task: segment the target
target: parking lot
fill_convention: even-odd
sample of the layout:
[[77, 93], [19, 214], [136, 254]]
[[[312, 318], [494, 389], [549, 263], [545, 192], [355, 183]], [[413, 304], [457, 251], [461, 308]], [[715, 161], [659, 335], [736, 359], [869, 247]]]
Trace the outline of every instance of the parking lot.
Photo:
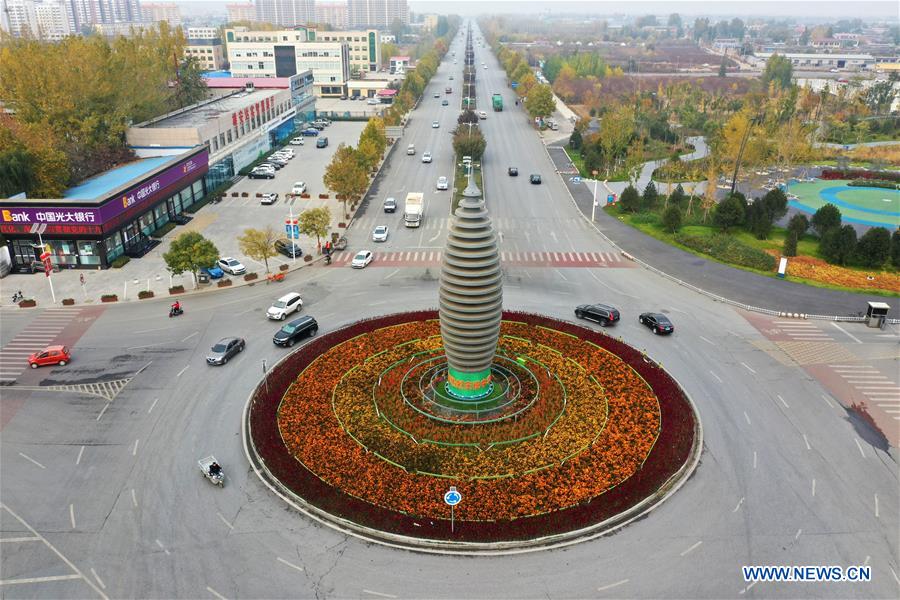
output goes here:
[[316, 104], [316, 110], [318, 115], [327, 115], [335, 113], [348, 116], [377, 115], [381, 115], [389, 105], [384, 104], [372, 105], [367, 103], [367, 99], [352, 99], [342, 100], [338, 98], [318, 98]]

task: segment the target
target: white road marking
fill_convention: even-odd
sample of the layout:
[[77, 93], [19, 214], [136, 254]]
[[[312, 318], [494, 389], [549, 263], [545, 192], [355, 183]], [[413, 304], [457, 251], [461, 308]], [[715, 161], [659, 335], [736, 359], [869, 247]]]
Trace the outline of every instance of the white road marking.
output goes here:
[[711, 371], [710, 372], [710, 373], [718, 382], [723, 383], [723, 381], [715, 372]]
[[623, 579], [623, 580], [597, 588], [597, 591], [603, 591], [617, 587], [629, 582], [629, 579]]
[[93, 567], [90, 570], [97, 582], [100, 586], [101, 588], [106, 589], [106, 587], [102, 580], [98, 575]]
[[169, 555], [170, 553], [164, 546], [160, 540], [156, 539], [155, 542], [158, 546], [159, 547], [164, 551], [166, 555]]
[[233, 530], [233, 525], [227, 521], [225, 517], [219, 512], [217, 512], [218, 517], [223, 521], [230, 530]]
[[811, 450], [811, 446], [810, 445], [806, 434], [802, 434], [803, 438], [804, 441], [807, 448], [807, 450]]
[[136, 492], [134, 488], [132, 488], [131, 491], [132, 502], [134, 507], [137, 509], [138, 505], [136, 497]]
[[180, 377], [190, 366], [191, 365], [188, 365], [185, 367], [180, 371], [178, 373], [176, 376], [176, 377]]
[[893, 569], [893, 568], [889, 566], [889, 568], [897, 584], [900, 585], [900, 576], [899, 578], [897, 574]]
[[49, 576], [32, 578], [14, 579], [8, 579], [0, 580], [0, 585], [13, 585], [18, 584], [41, 583], [55, 581], [60, 581], [77, 579], [81, 579], [82, 575], [71, 574], [69, 575]]
[[181, 340], [182, 343], [186, 342], [188, 340], [196, 335], [199, 335], [199, 333], [200, 332], [196, 331]]
[[747, 586], [742, 590], [738, 593], [741, 595], [745, 594], [748, 591], [755, 585], [756, 585], [757, 581], [753, 581]]
[[863, 563], [863, 566], [868, 566], [871, 556], [869, 555], [867, 555]]
[[714, 342], [711, 341], [703, 336], [699, 336], [702, 340], [711, 345], [715, 345]]
[[36, 465], [42, 469], [46, 469], [46, 467], [34, 459], [25, 454], [19, 451], [19, 455]]
[[70, 516], [70, 520], [72, 528], [74, 529], [76, 528], [76, 524], [74, 512], [74, 505], [70, 504], [69, 510]]
[[277, 560], [283, 564], [284, 564], [301, 572], [305, 571], [304, 570], [303, 568], [297, 565], [291, 563], [287, 561], [280, 557], [276, 557]]
[[857, 343], [862, 344], [862, 341], [844, 329], [836, 323], [834, 321], [830, 324], [849, 337]]
[[755, 374], [757, 372], [754, 370], [744, 362], [741, 362], [741, 365], [745, 367], [750, 372]]
[[155, 407], [157, 403], [159, 398], [155, 398], [152, 403], [149, 409], [148, 410], [148, 414], [152, 412], [153, 408]]
[[801, 534], [802, 533], [802, 529], [798, 529], [795, 535], [794, 540], [797, 540]]
[[691, 552], [702, 544], [702, 541], [698, 541], [690, 547], [681, 553], [680, 556], [684, 556]]
[[757, 469], [757, 453], [755, 450], [753, 453], [753, 468], [754, 470]]
[[786, 402], [781, 395], [776, 395], [777, 397], [785, 407], [786, 408], [790, 408], [788, 404]]
[[386, 598], [390, 598], [395, 599], [399, 596], [379, 592], [366, 589], [363, 589], [362, 592], [373, 595]]
[[559, 277], [563, 279], [563, 281], [569, 282], [568, 281], [568, 279], [564, 276], [560, 270], [555, 268], [554, 270]]
[[215, 596], [220, 600], [228, 600], [212, 588], [208, 586], [207, 585], [206, 590]]
[[78, 454], [76, 461], [76, 465], [79, 465], [85, 448], [86, 447], [82, 445]]
[[743, 496], [739, 501], [734, 509], [733, 509], [732, 513], [734, 513], [738, 511], [742, 505], [744, 501], [745, 498]]
[[866, 458], [863, 447], [861, 445], [858, 438], [854, 438], [854, 439], [862, 457]]
[[135, 457], [138, 449], [139, 439], [136, 439], [133, 447], [133, 451], [132, 453]]
[[744, 417], [748, 424], [748, 425], [752, 425], [751, 420], [745, 410], [743, 413], [743, 415]]
[[814, 479], [812, 479], [812, 483], [811, 488], [812, 496], [815, 497], [816, 489], [816, 480]]
[[828, 404], [829, 407], [834, 408], [834, 406], [830, 399], [825, 395], [823, 393], [821, 396], [824, 401]]
[[877, 494], [874, 494], [874, 495], [875, 517], [878, 518], [879, 516], [879, 505], [878, 498]]

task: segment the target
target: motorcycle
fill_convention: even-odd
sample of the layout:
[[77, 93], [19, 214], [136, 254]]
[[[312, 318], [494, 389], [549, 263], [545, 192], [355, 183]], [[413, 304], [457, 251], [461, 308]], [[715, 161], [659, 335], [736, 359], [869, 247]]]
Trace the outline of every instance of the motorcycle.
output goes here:
[[224, 487], [224, 478], [225, 480], [224, 470], [220, 467], [217, 473], [214, 474], [210, 472], [210, 467], [213, 463], [218, 464], [214, 456], [209, 456], [198, 461], [199, 466], [202, 473], [210, 482], [221, 487]]
[[170, 318], [182, 315], [184, 311], [180, 306], [178, 307], [172, 306], [170, 307], [169, 316]]
[[21, 291], [22, 290], [18, 290], [12, 297], [12, 303], [14, 304], [24, 299], [24, 296]]

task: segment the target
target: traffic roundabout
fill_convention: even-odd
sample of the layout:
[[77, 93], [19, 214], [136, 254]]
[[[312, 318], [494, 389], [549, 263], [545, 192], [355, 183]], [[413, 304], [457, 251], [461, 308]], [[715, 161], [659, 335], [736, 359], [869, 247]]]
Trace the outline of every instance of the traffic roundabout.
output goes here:
[[274, 366], [252, 392], [244, 412], [244, 446], [254, 469], [267, 486], [293, 506], [327, 524], [369, 540], [418, 550], [474, 553], [537, 549], [567, 544], [601, 535], [649, 510], [673, 493], [695, 468], [702, 444], [699, 417], [679, 384], [655, 362], [616, 338], [564, 321], [529, 313], [504, 311], [493, 367], [493, 391], [476, 402], [457, 405], [445, 394], [447, 371], [437, 310], [394, 314], [357, 322], [312, 340]]

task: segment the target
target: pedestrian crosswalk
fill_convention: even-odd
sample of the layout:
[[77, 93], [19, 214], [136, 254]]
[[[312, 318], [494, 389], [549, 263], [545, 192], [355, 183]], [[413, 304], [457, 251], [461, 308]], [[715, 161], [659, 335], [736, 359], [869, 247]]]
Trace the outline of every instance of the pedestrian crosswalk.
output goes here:
[[[513, 252], [501, 251], [501, 265], [525, 267], [533, 266], [548, 267], [567, 267], [626, 268], [634, 265], [614, 252]], [[443, 252], [434, 250], [412, 251], [374, 252], [371, 266], [435, 266], [441, 264]], [[338, 265], [348, 264], [352, 259], [352, 253], [341, 253], [333, 259], [333, 264]]]
[[776, 320], [772, 323], [782, 334], [793, 340], [799, 341], [820, 342], [825, 342], [834, 341], [832, 337], [812, 322], [792, 320]]
[[0, 384], [8, 384], [16, 380], [29, 367], [27, 359], [33, 353], [55, 343], [60, 334], [80, 314], [81, 308], [47, 308], [13, 338], [0, 349]]
[[894, 378], [883, 375], [878, 369], [868, 365], [848, 364], [833, 364], [829, 365], [844, 381], [895, 420], [900, 421], [900, 388]]
[[[526, 229], [537, 229], [546, 234], [552, 231], [561, 232], [566, 229], [570, 230], [574, 228], [585, 229], [590, 228], [585, 220], [580, 218], [552, 219], [522, 219], [506, 217], [494, 217], [491, 222], [495, 230], [501, 232], [522, 231]], [[352, 227], [357, 230], [364, 231], [370, 231], [380, 225], [403, 228], [402, 221], [402, 212], [398, 211], [397, 213], [374, 216], [365, 216], [354, 220]], [[441, 231], [449, 229], [452, 219], [449, 215], [439, 217], [426, 214], [420, 228], [430, 231]]]

